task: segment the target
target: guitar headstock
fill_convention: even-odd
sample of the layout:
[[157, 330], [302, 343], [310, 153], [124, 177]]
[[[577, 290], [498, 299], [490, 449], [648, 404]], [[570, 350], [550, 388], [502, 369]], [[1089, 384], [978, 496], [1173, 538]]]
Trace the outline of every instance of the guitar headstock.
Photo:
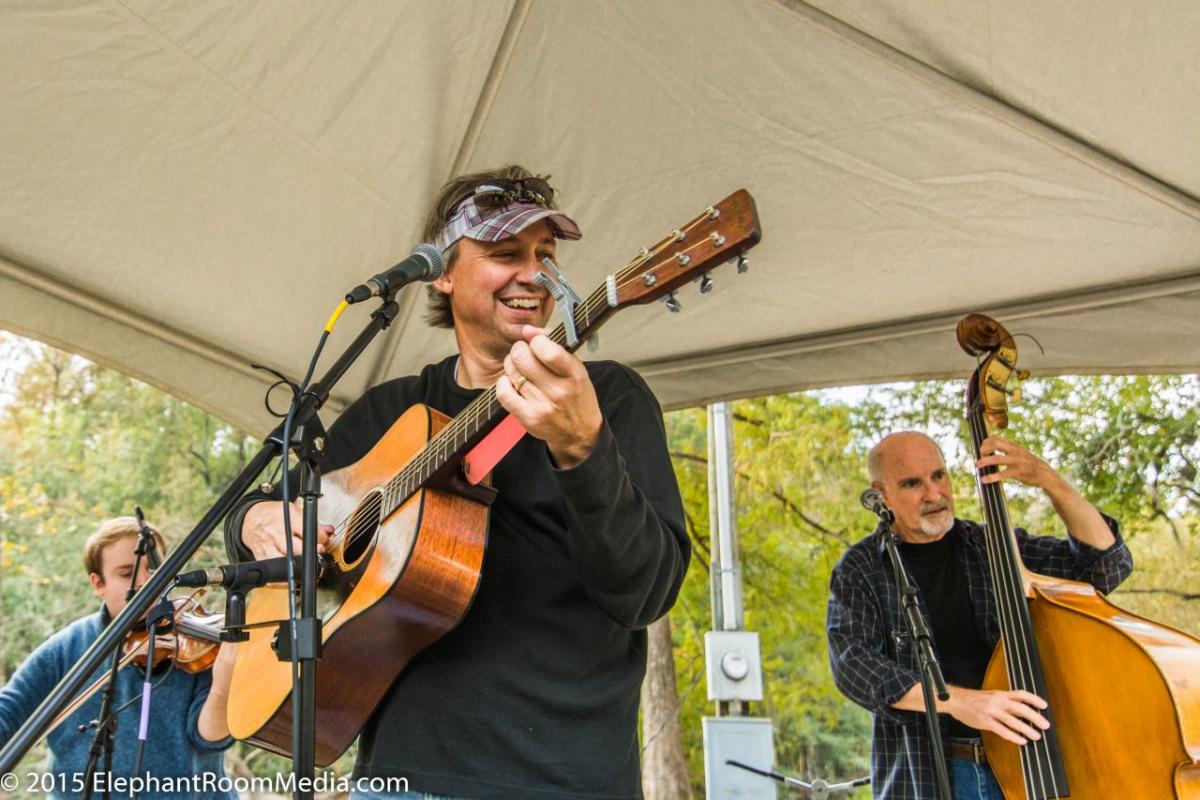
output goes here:
[[[651, 247], [645, 248], [633, 262], [615, 276], [615, 299], [610, 288], [609, 303], [615, 307], [646, 303], [665, 297], [671, 310], [679, 310], [671, 293], [687, 282], [700, 279], [702, 292], [707, 292], [712, 285], [706, 274], [724, 262], [737, 258], [760, 241], [761, 232], [754, 200], [745, 189], [739, 189]], [[745, 272], [745, 260], [740, 259], [738, 271]]]

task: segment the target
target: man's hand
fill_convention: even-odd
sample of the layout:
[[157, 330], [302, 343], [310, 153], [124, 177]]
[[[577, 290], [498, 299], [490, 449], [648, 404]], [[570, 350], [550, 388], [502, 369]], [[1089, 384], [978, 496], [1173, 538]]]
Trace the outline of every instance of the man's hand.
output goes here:
[[[248, 509], [243, 519], [242, 532], [242, 541], [252, 552], [256, 560], [286, 556], [286, 540], [283, 517], [283, 502], [268, 501], [255, 504]], [[293, 503], [289, 507], [293, 546], [293, 555], [298, 556], [302, 553], [303, 515], [300, 507]], [[330, 535], [334, 530], [332, 525], [320, 524], [317, 532], [318, 552], [325, 553]]]
[[980, 477], [981, 483], [995, 483], [1011, 479], [1026, 485], [1042, 489], [1073, 536], [1096, 549], [1103, 550], [1115, 544], [1115, 537], [1098, 510], [1084, 499], [1070, 483], [1041, 458], [1001, 436], [994, 434], [985, 439], [980, 446], [981, 457], [975, 462], [978, 468], [995, 465], [1001, 468], [997, 471]]
[[1020, 690], [998, 691], [965, 689], [960, 687], [950, 687], [950, 698], [939, 705], [941, 710], [968, 726], [983, 731], [989, 731], [1014, 744], [1023, 745], [1030, 740], [1040, 740], [1042, 731], [1049, 728], [1050, 724], [1038, 711], [1048, 707], [1046, 701], [1034, 694]]
[[976, 461], [976, 466], [981, 469], [988, 466], [999, 466], [1000, 470], [981, 477], [982, 483], [995, 483], [1005, 480], [1015, 480], [1027, 486], [1046, 489], [1050, 483], [1060, 479], [1057, 473], [1042, 459], [1020, 446], [997, 434], [992, 434], [981, 443], [980, 449], [981, 458]]
[[504, 374], [496, 384], [497, 399], [532, 435], [546, 443], [557, 466], [566, 469], [577, 465], [587, 458], [598, 439], [603, 420], [594, 389], [584, 365], [577, 357], [549, 339], [541, 328], [525, 325], [522, 332], [525, 340], [514, 344], [504, 362]]

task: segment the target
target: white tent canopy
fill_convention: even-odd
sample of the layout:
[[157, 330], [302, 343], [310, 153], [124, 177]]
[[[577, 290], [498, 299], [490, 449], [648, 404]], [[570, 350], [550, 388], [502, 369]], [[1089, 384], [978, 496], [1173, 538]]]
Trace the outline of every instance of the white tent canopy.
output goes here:
[[[514, 162], [551, 174], [585, 235], [559, 249], [565, 271], [585, 294], [638, 251], [738, 186], [757, 199], [764, 235], [746, 276], [715, 272], [716, 292], [682, 292], [680, 315], [655, 306], [623, 312], [603, 331], [597, 355], [637, 366], [668, 407], [796, 388], [966, 373], [971, 363], [954, 345], [952, 327], [964, 311], [987, 311], [1045, 344], [1045, 356], [1023, 347], [1023, 363], [1039, 372], [1200, 370], [1200, 7], [1188, 0], [1089, 3], [794, 0], [599, 2], [572, 0], [353, 2], [78, 0], [5, 3], [0, 19], [0, 325], [83, 354], [149, 381], [258, 434], [270, 427], [260, 399], [270, 379], [248, 367], [254, 361], [299, 376], [331, 310], [347, 289], [409, 253], [436, 187], [457, 171]], [[335, 390], [335, 409], [378, 380], [404, 374], [453, 350], [452, 338], [422, 322], [423, 293], [409, 288], [396, 324]], [[357, 308], [344, 316], [327, 352], [339, 352], [368, 316]]]

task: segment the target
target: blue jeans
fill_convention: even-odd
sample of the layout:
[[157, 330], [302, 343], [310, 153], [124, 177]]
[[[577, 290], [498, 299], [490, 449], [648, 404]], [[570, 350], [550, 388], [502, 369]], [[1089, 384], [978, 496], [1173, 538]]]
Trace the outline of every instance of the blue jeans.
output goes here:
[[[954, 800], [1005, 800], [990, 768], [985, 764], [977, 764], [972, 759], [954, 758], [947, 758], [947, 766]], [[949, 739], [958, 742], [970, 742], [966, 739]]]

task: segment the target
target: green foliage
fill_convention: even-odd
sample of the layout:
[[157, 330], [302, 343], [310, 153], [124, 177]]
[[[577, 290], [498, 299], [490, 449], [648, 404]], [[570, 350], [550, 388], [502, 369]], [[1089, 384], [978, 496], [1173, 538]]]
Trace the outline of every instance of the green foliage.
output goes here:
[[[170, 546], [186, 534], [255, 449], [255, 445], [233, 429], [201, 411], [140, 382], [43, 345], [0, 335], [0, 363], [12, 365], [0, 385], [0, 617], [5, 621], [0, 636], [0, 683], [4, 680], [41, 641], [73, 619], [94, 612], [99, 602], [89, 585], [82, 561], [82, 542], [105, 518], [131, 514], [136, 503], [163, 532]], [[223, 547], [216, 537], [197, 554], [196, 564], [223, 563]], [[34, 749], [24, 763], [35, 764], [44, 754]]]
[[[81, 562], [82, 541], [104, 518], [131, 514], [138, 503], [171, 541], [181, 539], [243, 463], [249, 446], [243, 436], [204, 413], [147, 385], [48, 347], [8, 341], [8, 360], [21, 359], [25, 365], [8, 387], [12, 399], [0, 412], [0, 564], [4, 577], [0, 591], [6, 623], [2, 666], [7, 675], [37, 642], [69, 620], [93, 609], [95, 602]], [[208, 544], [202, 557], [211, 561], [219, 556], [219, 542]]]
[[[742, 401], [734, 404], [739, 545], [745, 590], [746, 628], [761, 633], [766, 701], [755, 713], [774, 718], [777, 763], [805, 774], [832, 778], [865, 775], [869, 750], [869, 714], [845, 702], [830, 681], [824, 631], [824, 612], [829, 572], [844, 548], [869, 530], [870, 521], [845, 500], [856, 496], [865, 478], [862, 446], [856, 443], [848, 409], [804, 394]], [[703, 686], [703, 635], [711, 626], [709, 599], [710, 554], [707, 485], [706, 413], [692, 410], [668, 415], [668, 433], [695, 549], [693, 566], [672, 616], [675, 626], [683, 734], [697, 793], [702, 793], [703, 756], [700, 717], [713, 714]]]
[[[1200, 598], [1195, 597], [1200, 575], [1200, 384], [1200, 375], [1142, 376], [1079, 376], [1029, 380], [1023, 384], [1024, 399], [1010, 406], [1010, 428], [1002, 434], [1038, 453], [1063, 473], [1096, 507], [1118, 519], [1135, 559], [1134, 573], [1111, 597], [1121, 607], [1196, 635], [1200, 633]], [[875, 389], [853, 412], [856, 426], [861, 432], [913, 429], [937, 431], [955, 477], [956, 510], [960, 517], [980, 518], [967, 449], [967, 430], [961, 414], [961, 381], [924, 383]], [[1006, 483], [1006, 490], [1013, 522], [1036, 533], [1064, 534], [1063, 527], [1042, 493]]]

